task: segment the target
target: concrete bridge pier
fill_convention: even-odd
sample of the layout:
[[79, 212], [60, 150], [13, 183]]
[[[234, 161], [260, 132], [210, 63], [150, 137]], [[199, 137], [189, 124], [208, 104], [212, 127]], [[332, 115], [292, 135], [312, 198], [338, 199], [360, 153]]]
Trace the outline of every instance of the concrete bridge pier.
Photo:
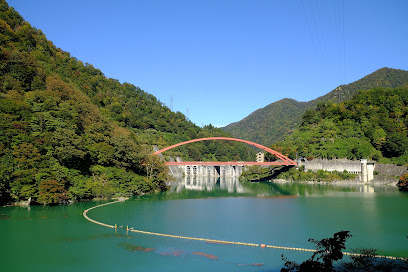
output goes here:
[[197, 165], [197, 175], [202, 176], [203, 174], [203, 166], [201, 165]]
[[231, 177], [235, 176], [235, 170], [234, 166], [227, 165], [224, 165], [220, 166], [220, 168], [219, 175], [223, 177], [228, 176], [226, 177]]
[[226, 176], [233, 177], [235, 176], [235, 167], [233, 166], [227, 166], [226, 172]]
[[203, 172], [204, 176], [208, 176], [212, 177], [214, 176], [218, 176], [218, 174], [214, 166], [209, 166], [209, 165], [207, 166], [203, 166]]
[[220, 176], [225, 177], [227, 172], [227, 166], [220, 166]]
[[243, 168], [243, 166], [237, 165], [223, 165], [219, 166], [215, 165], [185, 165], [184, 168], [184, 172], [185, 176], [202, 176], [217, 177], [221, 176], [234, 177], [238, 176], [238, 177], [242, 174]]
[[241, 175], [243, 171], [243, 166], [239, 165], [238, 165], [234, 166], [234, 168], [235, 176], [237, 177], [241, 176]]
[[185, 176], [197, 176], [199, 170], [197, 165], [186, 165], [184, 171], [185, 169]]
[[209, 177], [215, 176], [219, 176], [219, 170], [218, 172], [215, 166], [191, 165], [185, 165], [184, 168], [184, 172], [185, 176], [191, 175], [191, 176], [195, 175], [202, 176], [211, 176]]

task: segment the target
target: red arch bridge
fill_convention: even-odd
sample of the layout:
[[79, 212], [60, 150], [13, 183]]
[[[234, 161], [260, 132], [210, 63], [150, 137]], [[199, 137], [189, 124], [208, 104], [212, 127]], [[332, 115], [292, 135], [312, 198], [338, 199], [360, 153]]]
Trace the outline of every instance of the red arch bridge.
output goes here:
[[297, 166], [296, 162], [283, 155], [276, 151], [262, 145], [249, 141], [236, 138], [224, 137], [209, 137], [196, 139], [182, 142], [156, 151], [152, 154], [161, 155], [161, 153], [180, 146], [196, 142], [212, 140], [224, 140], [242, 142], [259, 148], [271, 154], [277, 158], [277, 160], [272, 162], [259, 162], [255, 161], [251, 162], [243, 161], [229, 161], [219, 162], [197, 161], [171, 161], [164, 163], [169, 166], [170, 170], [173, 175], [178, 175], [180, 174], [177, 168], [184, 167], [184, 171], [186, 175], [192, 175], [215, 176], [219, 175], [232, 176], [239, 176], [242, 172], [242, 168], [245, 166], [255, 165], [268, 166], [275, 165], [288, 166], [292, 165]]

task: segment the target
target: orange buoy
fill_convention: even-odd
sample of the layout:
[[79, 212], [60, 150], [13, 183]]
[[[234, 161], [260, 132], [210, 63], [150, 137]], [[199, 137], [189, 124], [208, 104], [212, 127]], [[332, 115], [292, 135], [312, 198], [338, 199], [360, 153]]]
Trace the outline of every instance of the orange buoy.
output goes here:
[[261, 244], [260, 246], [261, 248], [265, 248], [267, 246], [265, 244]]

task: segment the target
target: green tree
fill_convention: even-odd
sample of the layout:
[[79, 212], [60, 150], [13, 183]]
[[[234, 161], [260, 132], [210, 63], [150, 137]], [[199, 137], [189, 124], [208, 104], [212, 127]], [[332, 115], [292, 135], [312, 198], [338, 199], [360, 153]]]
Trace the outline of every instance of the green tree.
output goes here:
[[55, 180], [48, 180], [40, 183], [39, 190], [39, 195], [36, 201], [44, 205], [55, 204], [64, 203], [69, 198], [67, 190], [65, 188], [65, 182], [61, 181], [62, 182], [59, 182]]
[[408, 192], [408, 173], [405, 174], [400, 177], [398, 182], [397, 185], [399, 189], [399, 190]]
[[160, 158], [158, 155], [150, 154], [143, 161], [143, 162], [145, 169], [146, 174], [148, 179], [152, 179], [152, 180], [156, 179], [165, 180], [168, 178], [168, 168]]
[[348, 231], [341, 231], [334, 234], [332, 238], [327, 238], [320, 240], [310, 239], [308, 240], [316, 245], [316, 250], [310, 258], [304, 262], [300, 264], [288, 260], [282, 256], [282, 258], [285, 262], [285, 268], [281, 268], [281, 272], [297, 271], [302, 272], [308, 272], [312, 271], [319, 272], [319, 271], [324, 272], [335, 271], [333, 266], [333, 262], [340, 260], [343, 258], [342, 250], [345, 249], [345, 243], [347, 238], [351, 237]]
[[389, 157], [397, 157], [402, 155], [406, 152], [408, 151], [408, 138], [406, 134], [395, 133], [391, 133], [387, 138], [384, 144], [382, 149], [384, 156]]

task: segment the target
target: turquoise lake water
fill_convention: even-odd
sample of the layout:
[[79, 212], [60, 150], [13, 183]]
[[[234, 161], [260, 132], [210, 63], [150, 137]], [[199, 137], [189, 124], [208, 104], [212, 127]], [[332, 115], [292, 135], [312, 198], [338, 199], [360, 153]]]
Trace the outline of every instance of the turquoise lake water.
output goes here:
[[105, 223], [124, 227], [116, 230], [93, 224], [81, 216], [84, 210], [104, 202], [90, 202], [71, 205], [50, 207], [34, 206], [28, 208], [16, 207], [0, 207], [0, 271], [192, 271], [279, 271], [283, 265], [282, 254], [292, 260], [302, 261], [310, 257], [310, 253], [267, 248], [219, 244], [126, 232], [126, 226], [141, 230], [170, 234], [221, 240], [292, 247], [313, 248], [308, 238], [320, 239], [329, 237], [340, 230], [349, 230], [353, 236], [346, 243], [347, 251], [357, 248], [376, 248], [380, 254], [402, 257], [408, 257], [408, 194], [399, 192], [396, 188], [357, 185], [353, 186], [338, 186], [311, 184], [275, 184], [269, 183], [241, 184], [235, 180], [221, 180], [209, 182], [198, 181], [179, 181], [166, 193], [136, 198], [91, 210], [88, 215], [92, 218]]

